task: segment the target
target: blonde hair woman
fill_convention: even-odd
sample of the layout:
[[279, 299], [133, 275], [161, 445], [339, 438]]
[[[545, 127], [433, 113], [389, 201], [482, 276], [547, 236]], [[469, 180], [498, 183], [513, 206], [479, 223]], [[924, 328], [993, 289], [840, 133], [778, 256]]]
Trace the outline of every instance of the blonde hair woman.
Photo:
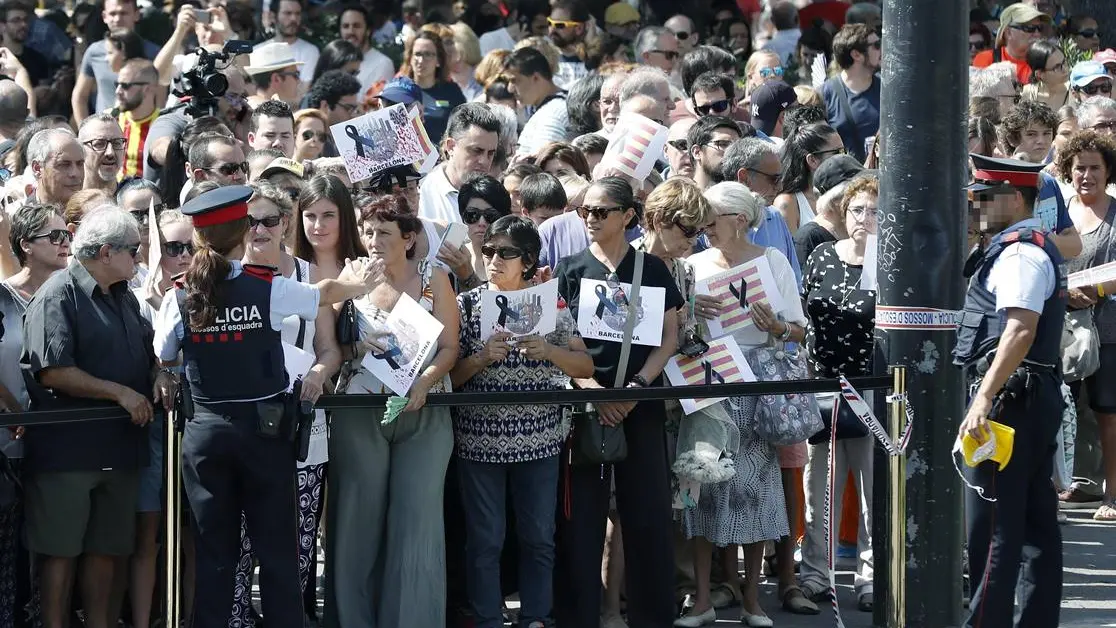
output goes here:
[[778, 53], [762, 50], [753, 53], [745, 64], [746, 93], [750, 94], [757, 87], [768, 81], [784, 81], [785, 70]]
[[807, 85], [798, 85], [793, 88], [797, 96], [797, 101], [800, 106], [814, 106], [824, 108], [825, 104], [820, 94], [813, 88]]
[[294, 114], [295, 134], [295, 153], [294, 157], [295, 161], [312, 160], [318, 158], [327, 144], [329, 122], [327, 117], [320, 109], [314, 108], [300, 109]]
[[472, 101], [483, 94], [483, 86], [476, 80], [474, 68], [480, 63], [482, 59], [479, 40], [476, 34], [468, 25], [458, 22], [451, 26], [456, 55], [451, 55], [451, 66], [450, 71], [451, 77], [460, 88], [468, 101]]
[[506, 49], [497, 49], [491, 51], [478, 62], [474, 71], [474, 77], [479, 84], [485, 87], [494, 80], [501, 75], [504, 59], [512, 52]]

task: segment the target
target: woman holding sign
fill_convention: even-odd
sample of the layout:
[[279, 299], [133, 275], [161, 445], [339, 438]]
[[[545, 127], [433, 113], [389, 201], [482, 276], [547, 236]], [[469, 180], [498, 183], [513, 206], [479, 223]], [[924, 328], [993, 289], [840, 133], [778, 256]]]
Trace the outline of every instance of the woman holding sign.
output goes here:
[[[554, 521], [559, 471], [559, 455], [566, 433], [559, 404], [540, 405], [465, 406], [454, 409], [454, 426], [458, 474], [466, 528], [469, 596], [477, 628], [502, 627], [502, 598], [499, 564], [504, 538], [507, 492], [515, 509], [519, 548], [520, 626], [550, 623], [554, 555]], [[527, 289], [537, 267], [541, 243], [532, 221], [518, 216], [505, 216], [489, 227], [482, 249], [488, 276], [488, 283], [458, 296], [461, 320], [459, 360], [450, 375], [456, 389], [470, 392], [559, 390], [567, 377], [592, 377], [593, 365], [568, 308], [559, 306], [554, 284]]]
[[[383, 261], [386, 280], [354, 303], [360, 335], [352, 377], [344, 377], [338, 387], [351, 394], [390, 393], [408, 398], [402, 414], [389, 418], [383, 409], [345, 409], [332, 412], [328, 515], [325, 625], [334, 628], [369, 628], [375, 626], [445, 626], [445, 548], [442, 510], [445, 474], [453, 446], [452, 427], [447, 407], [424, 407], [428, 392], [449, 392], [447, 375], [457, 358], [459, 325], [456, 299], [446, 273], [423, 261], [416, 267], [412, 261], [422, 225], [417, 216], [401, 210], [393, 197], [385, 197], [366, 207], [359, 226], [371, 259]], [[409, 312], [401, 322], [398, 312]]]
[[[594, 626], [600, 623], [601, 597], [601, 562], [611, 482], [615, 472], [616, 501], [623, 530], [627, 578], [627, 618], [631, 628], [662, 627], [674, 620], [674, 601], [670, 479], [664, 443], [665, 407], [662, 401], [595, 403], [602, 425], [622, 426], [628, 449], [625, 460], [610, 464], [572, 464], [564, 471], [560, 488], [566, 511], [559, 519], [556, 618], [559, 625]], [[678, 346], [677, 312], [684, 302], [666, 265], [655, 256], [638, 254], [625, 240], [625, 230], [638, 224], [641, 207], [626, 179], [606, 176], [591, 185], [577, 211], [587, 225], [590, 247], [561, 261], [554, 272], [559, 294], [574, 317], [594, 365], [594, 376], [572, 380], [580, 388], [613, 388], [619, 379], [621, 387], [638, 388], [661, 385], [662, 370]], [[616, 377], [628, 313], [634, 309], [636, 316], [627, 368]], [[626, 295], [632, 293], [637, 257], [642, 259], [640, 293], [634, 308], [628, 309]]]

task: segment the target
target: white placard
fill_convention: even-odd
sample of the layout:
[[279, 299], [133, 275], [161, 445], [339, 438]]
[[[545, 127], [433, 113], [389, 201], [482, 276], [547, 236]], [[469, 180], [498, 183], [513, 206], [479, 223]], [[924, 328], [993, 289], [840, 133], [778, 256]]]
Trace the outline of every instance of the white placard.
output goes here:
[[[383, 323], [374, 325], [375, 330], [387, 333], [376, 340], [388, 347], [383, 353], [368, 352], [361, 362], [362, 366], [399, 396], [406, 396], [430, 353], [437, 347], [437, 342], [444, 326], [407, 294], [403, 294]], [[361, 334], [370, 332], [362, 326]]]
[[[631, 294], [631, 283], [618, 283], [616, 289], [610, 289], [605, 281], [583, 278], [581, 282], [578, 311], [578, 330], [583, 338], [611, 341], [621, 343], [623, 339], [627, 317], [627, 295]], [[665, 288], [641, 286], [638, 304], [635, 309], [637, 321], [633, 331], [632, 343], [649, 346], [661, 345], [665, 306]]]
[[1067, 275], [1068, 288], [1079, 288], [1085, 286], [1116, 280], [1116, 262], [1110, 262]]
[[289, 380], [288, 393], [293, 387], [295, 380], [306, 375], [315, 362], [315, 356], [287, 342], [283, 342], [282, 345], [284, 356], [284, 364]]
[[430, 140], [416, 111], [411, 112], [401, 103], [390, 107], [365, 114], [357, 118], [331, 126], [330, 130], [351, 181], [355, 183], [366, 180], [389, 168], [411, 164], [424, 166], [431, 155], [437, 153], [436, 147]]
[[859, 289], [867, 291], [873, 291], [877, 289], [878, 244], [878, 239], [876, 234], [868, 234], [866, 242], [865, 251], [862, 268], [862, 272]]
[[[676, 386], [747, 382], [758, 381], [733, 336], [725, 336], [709, 343], [709, 349], [705, 354], [693, 358], [677, 355], [671, 357], [664, 369], [665, 374], [672, 385]], [[681, 399], [680, 403], [685, 413], [690, 414], [702, 408], [710, 406], [725, 399], [726, 398]]]
[[440, 242], [439, 251], [443, 245], [449, 245], [451, 249], [459, 249], [465, 244], [468, 239], [468, 228], [462, 223], [452, 222], [447, 225]]
[[729, 305], [717, 318], [707, 321], [711, 337], [717, 337], [731, 334], [737, 330], [754, 325], [748, 305], [757, 301], [766, 303], [776, 315], [785, 309], [781, 293], [775, 280], [766, 255], [761, 256], [733, 268], [703, 277], [697, 277], [696, 293], [713, 296], [724, 305]]
[[552, 280], [545, 283], [520, 290], [506, 292], [489, 289], [482, 292], [480, 307], [481, 340], [486, 340], [499, 331], [509, 332], [515, 337], [530, 335], [545, 335], [554, 331], [556, 327], [558, 291], [557, 280]]
[[601, 164], [614, 168], [639, 181], [643, 181], [650, 173], [656, 162], [663, 157], [668, 134], [668, 128], [639, 114], [629, 112], [621, 115], [610, 138]]

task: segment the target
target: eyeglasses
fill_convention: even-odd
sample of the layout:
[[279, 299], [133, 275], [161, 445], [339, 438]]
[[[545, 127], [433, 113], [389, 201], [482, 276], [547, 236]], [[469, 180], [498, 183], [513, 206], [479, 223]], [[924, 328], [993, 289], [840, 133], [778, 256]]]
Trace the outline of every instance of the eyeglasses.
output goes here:
[[970, 52], [974, 50], [978, 51], [986, 49], [986, 45], [983, 39], [976, 41], [970, 40], [969, 46]]
[[349, 115], [353, 115], [359, 110], [359, 105], [355, 104], [351, 104], [340, 102], [338, 102], [337, 107], [343, 108], [347, 111]]
[[761, 77], [765, 79], [773, 77], [783, 78], [784, 74], [784, 68], [780, 66], [777, 66], [772, 68], [760, 68], [758, 71]]
[[96, 152], [103, 152], [111, 145], [114, 150], [122, 150], [125, 148], [127, 141], [125, 138], [96, 138], [83, 142], [83, 145], [87, 146]]
[[1111, 133], [1116, 131], [1116, 121], [1101, 121], [1089, 127], [1088, 130], [1091, 130]]
[[1076, 88], [1076, 90], [1091, 96], [1099, 93], [1111, 94], [1113, 90], [1113, 86], [1111, 80], [1104, 80], [1084, 86]]
[[304, 141], [308, 141], [312, 139], [317, 138], [319, 142], [324, 143], [327, 141], [327, 137], [326, 133], [321, 132], [317, 132], [306, 130], [301, 133], [301, 139]]
[[134, 210], [129, 212], [136, 221], [141, 225], [145, 225], [148, 223], [148, 219], [149, 215], [147, 210]]
[[301, 194], [301, 190], [295, 186], [290, 188], [281, 188], [282, 192], [284, 192], [296, 204]]
[[1044, 28], [1040, 25], [1031, 25], [1014, 24], [1010, 25], [1010, 29], [1011, 28], [1025, 33], [1032, 34], [1040, 33]]
[[1077, 32], [1076, 35], [1081, 37], [1088, 38], [1098, 38], [1102, 36], [1102, 31], [1098, 29], [1082, 29]]
[[683, 31], [673, 31], [673, 33], [679, 41], [686, 41], [689, 37], [690, 33]]
[[826, 155], [830, 156], [847, 153], [846, 149], [842, 146], [843, 147], [838, 148], [812, 152], [810, 154], [815, 156]]
[[761, 175], [767, 178], [774, 184], [778, 182], [781, 175], [781, 173], [777, 173], [773, 174], [769, 173], [753, 168], [746, 168], [749, 172], [753, 172]]
[[676, 150], [683, 152], [688, 151], [688, 143], [686, 139], [677, 139], [673, 140], [669, 140], [667, 144]]
[[249, 224], [249, 229], [253, 229], [257, 226], [261, 225], [267, 228], [275, 228], [280, 224], [282, 217], [277, 214], [258, 219], [250, 215], [247, 216]]
[[597, 220], [603, 221], [607, 219], [612, 212], [623, 212], [626, 208], [619, 206], [608, 207], [592, 206], [583, 205], [576, 208], [577, 214], [585, 221], [590, 215]]
[[682, 224], [676, 216], [672, 221], [673, 225], [680, 230], [684, 237], [688, 239], [693, 239], [698, 237], [704, 233], [706, 228], [703, 226], [687, 226]]
[[705, 146], [713, 147], [719, 151], [724, 152], [733, 142], [733, 140], [712, 140], [714, 141], [706, 142]]
[[482, 217], [487, 224], [492, 224], [504, 215], [498, 210], [493, 208], [483, 209], [470, 207], [465, 209], [462, 213], [462, 218], [465, 223], [471, 225], [477, 223]]
[[237, 163], [225, 163], [220, 165], [201, 169], [208, 171], [215, 171], [224, 176], [232, 176], [241, 171], [246, 175], [249, 173], [249, 165], [247, 161]]
[[490, 259], [497, 256], [501, 259], [506, 260], [511, 260], [521, 258], [524, 253], [520, 248], [509, 246], [495, 246], [486, 244], [481, 247], [481, 252], [484, 257]]
[[647, 51], [653, 53], [658, 53], [663, 54], [666, 59], [672, 61], [676, 59], [679, 55], [678, 51], [656, 50]]
[[138, 255], [139, 249], [141, 245], [137, 242], [136, 244], [113, 247], [114, 250], [127, 251], [134, 260]]
[[708, 103], [704, 105], [695, 105], [694, 108], [697, 113], [704, 116], [712, 113], [721, 114], [725, 113], [731, 107], [731, 102], [726, 99]]
[[25, 240], [32, 241], [47, 238], [51, 244], [58, 245], [65, 243], [69, 243], [73, 241], [73, 234], [69, 231], [65, 229], [55, 229], [47, 232], [30, 236]]
[[878, 210], [869, 208], [865, 206], [849, 206], [846, 212], [859, 222], [874, 221], [878, 219]]
[[574, 28], [583, 24], [583, 22], [562, 20], [555, 20], [547, 16], [546, 20], [548, 25], [553, 28]]
[[172, 241], [163, 242], [163, 248], [170, 257], [177, 257], [185, 253], [191, 256], [194, 254], [195, 250], [194, 246], [192, 242]]

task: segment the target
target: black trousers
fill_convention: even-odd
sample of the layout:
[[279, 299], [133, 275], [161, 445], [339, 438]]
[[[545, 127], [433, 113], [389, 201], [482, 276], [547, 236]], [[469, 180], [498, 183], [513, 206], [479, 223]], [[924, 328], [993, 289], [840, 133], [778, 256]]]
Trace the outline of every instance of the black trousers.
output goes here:
[[238, 407], [227, 416], [220, 416], [200, 407], [196, 407], [195, 418], [187, 423], [183, 438], [183, 483], [194, 518], [196, 553], [196, 584], [193, 625], [197, 628], [227, 628], [234, 597], [234, 577], [240, 554], [240, 518], [243, 511], [256, 557], [259, 563], [263, 611], [268, 628], [302, 628], [304, 615], [298, 565], [297, 515], [295, 481], [296, 453], [292, 442], [258, 436], [253, 404], [234, 404]]
[[675, 615], [674, 567], [670, 488], [664, 428], [665, 410], [662, 401], [639, 402], [623, 423], [629, 451], [625, 461], [612, 465], [568, 465], [569, 456], [564, 454], [559, 485], [554, 614], [559, 628], [582, 628], [598, 626], [600, 619], [601, 595], [601, 566], [612, 475], [616, 477], [616, 501], [622, 528], [626, 579], [627, 623], [632, 628], [669, 628]]
[[993, 503], [980, 498], [975, 491], [966, 490], [971, 591], [970, 614], [964, 625], [973, 628], [996, 628], [1012, 626], [1017, 594], [1020, 608], [1016, 625], [1020, 628], [1056, 628], [1059, 623], [1062, 582], [1062, 539], [1057, 517], [1057, 496], [1052, 480], [1056, 433], [1061, 427], [1063, 402], [1057, 374], [1035, 372], [1035, 383], [1024, 399], [1006, 402], [1002, 414], [992, 419], [1015, 428], [1013, 454], [1006, 468], [999, 470], [998, 463], [987, 461], [969, 470], [970, 483], [984, 488], [987, 496], [998, 500]]

